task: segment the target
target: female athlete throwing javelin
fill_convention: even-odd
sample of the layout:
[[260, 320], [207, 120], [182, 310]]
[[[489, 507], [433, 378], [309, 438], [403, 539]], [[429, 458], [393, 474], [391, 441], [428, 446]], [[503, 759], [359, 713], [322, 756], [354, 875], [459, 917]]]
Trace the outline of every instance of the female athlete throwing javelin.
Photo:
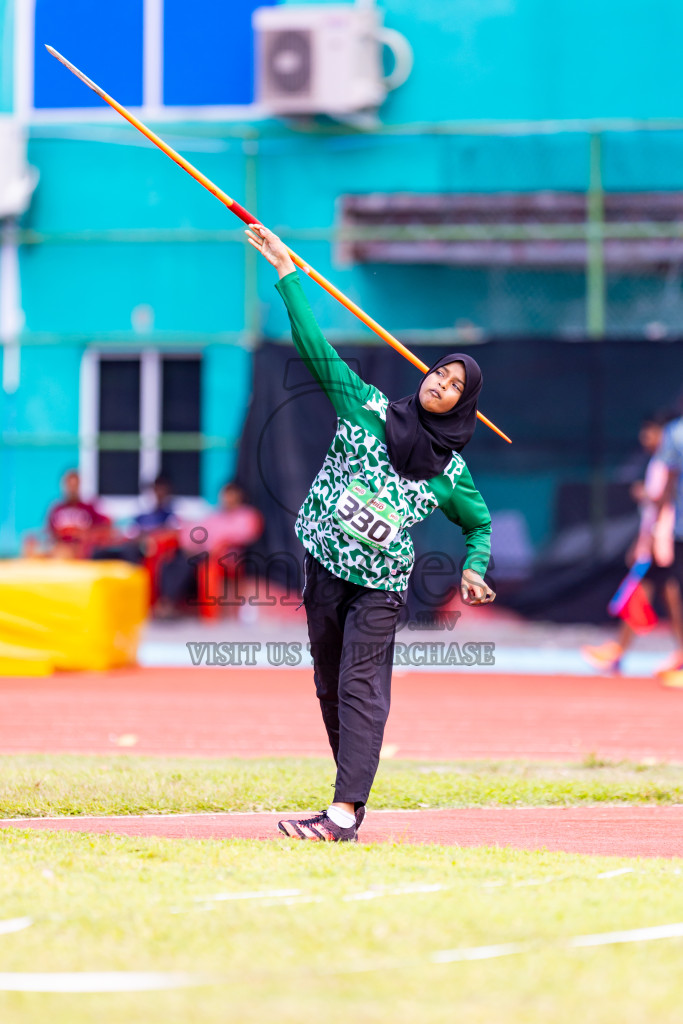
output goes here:
[[460, 453], [473, 434], [482, 376], [476, 361], [460, 352], [442, 357], [425, 374], [415, 394], [393, 402], [354, 373], [323, 337], [303, 292], [296, 269], [279, 237], [256, 224], [247, 233], [250, 242], [279, 272], [278, 290], [289, 313], [293, 340], [305, 364], [330, 399], [338, 416], [336, 433], [321, 468], [299, 512], [294, 528], [306, 551], [304, 596], [317, 696], [337, 768], [334, 799], [330, 807], [314, 817], [279, 822], [279, 829], [291, 838], [319, 841], [356, 841], [377, 768], [389, 706], [395, 632], [415, 557], [409, 528], [439, 508], [464, 532], [467, 549], [460, 590], [466, 604], [485, 604], [496, 598], [484, 579], [490, 555], [491, 518]]

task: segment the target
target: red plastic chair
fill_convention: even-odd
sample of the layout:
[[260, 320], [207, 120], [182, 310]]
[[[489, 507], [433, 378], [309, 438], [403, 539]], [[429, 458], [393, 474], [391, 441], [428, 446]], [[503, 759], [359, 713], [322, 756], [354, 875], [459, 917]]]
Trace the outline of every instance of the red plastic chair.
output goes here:
[[[200, 618], [214, 621], [225, 615], [235, 615], [240, 607], [237, 603], [220, 603], [220, 599], [225, 597], [227, 584], [227, 596], [229, 600], [239, 593], [239, 581], [244, 577], [239, 556], [243, 550], [230, 545], [221, 545], [210, 551], [198, 561], [197, 582], [197, 605]], [[226, 557], [232, 554], [236, 555], [235, 559]]]
[[143, 552], [143, 565], [150, 576], [150, 596], [151, 608], [159, 598], [159, 579], [161, 566], [175, 555], [179, 547], [177, 531], [160, 529], [146, 534], [142, 540]]

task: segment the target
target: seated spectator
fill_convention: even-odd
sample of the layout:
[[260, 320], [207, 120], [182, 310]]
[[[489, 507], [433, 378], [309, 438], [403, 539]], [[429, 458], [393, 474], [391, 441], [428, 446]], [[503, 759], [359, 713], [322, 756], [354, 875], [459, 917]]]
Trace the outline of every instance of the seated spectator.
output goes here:
[[197, 561], [196, 556], [205, 552], [221, 557], [231, 551], [239, 553], [259, 539], [263, 531], [263, 517], [259, 511], [246, 503], [244, 492], [235, 482], [229, 482], [220, 489], [218, 508], [199, 521], [181, 524], [179, 531], [179, 549], [174, 558], [162, 567], [161, 576], [160, 596], [154, 610], [158, 617], [166, 618], [177, 614], [180, 605], [196, 594]]
[[[263, 533], [263, 519], [261, 513], [255, 508], [246, 504], [243, 490], [234, 482], [228, 482], [220, 489], [218, 497], [219, 503], [217, 509], [197, 522], [181, 524], [179, 532], [180, 547], [191, 554], [196, 554], [202, 551], [214, 551], [218, 548], [242, 549], [255, 542]], [[202, 542], [202, 528], [206, 533], [206, 538]]]
[[80, 477], [76, 469], [67, 471], [62, 478], [61, 484], [64, 496], [63, 500], [54, 504], [49, 510], [47, 522], [47, 531], [52, 550], [39, 552], [35, 539], [30, 540], [26, 548], [28, 554], [48, 553], [58, 557], [88, 557], [93, 546], [107, 538], [111, 528], [111, 522], [108, 517], [99, 512], [94, 504], [82, 500], [80, 494]]
[[153, 508], [149, 511], [140, 513], [135, 517], [133, 526], [140, 532], [146, 532], [163, 528], [174, 529], [177, 524], [172, 504], [172, 488], [170, 480], [164, 474], [159, 474], [151, 485], [155, 503]]
[[156, 565], [155, 555], [159, 547], [159, 541], [165, 543], [167, 537], [173, 537], [174, 541], [172, 547], [176, 548], [175, 534], [178, 524], [172, 505], [172, 486], [169, 478], [160, 473], [150, 486], [153, 494], [154, 505], [151, 510], [139, 513], [116, 540], [114, 544], [98, 547], [93, 553], [93, 557], [98, 560], [111, 559], [123, 560], [135, 564], [151, 563], [147, 567], [154, 572]]

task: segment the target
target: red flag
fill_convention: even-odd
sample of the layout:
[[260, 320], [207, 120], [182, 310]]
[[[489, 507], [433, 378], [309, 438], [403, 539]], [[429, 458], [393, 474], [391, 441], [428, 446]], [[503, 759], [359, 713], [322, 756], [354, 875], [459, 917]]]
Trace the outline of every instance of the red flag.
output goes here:
[[639, 584], [634, 590], [630, 597], [619, 612], [619, 616], [637, 633], [647, 633], [657, 624], [658, 618], [647, 598], [643, 587]]

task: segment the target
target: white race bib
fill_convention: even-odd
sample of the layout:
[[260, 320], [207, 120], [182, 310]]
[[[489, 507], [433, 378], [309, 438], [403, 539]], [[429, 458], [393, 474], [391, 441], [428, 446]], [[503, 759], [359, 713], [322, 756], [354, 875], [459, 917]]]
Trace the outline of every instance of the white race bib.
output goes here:
[[394, 540], [402, 525], [401, 517], [389, 502], [376, 496], [360, 478], [354, 478], [343, 492], [336, 505], [334, 516], [344, 531], [350, 536], [364, 543], [377, 548], [387, 548]]

